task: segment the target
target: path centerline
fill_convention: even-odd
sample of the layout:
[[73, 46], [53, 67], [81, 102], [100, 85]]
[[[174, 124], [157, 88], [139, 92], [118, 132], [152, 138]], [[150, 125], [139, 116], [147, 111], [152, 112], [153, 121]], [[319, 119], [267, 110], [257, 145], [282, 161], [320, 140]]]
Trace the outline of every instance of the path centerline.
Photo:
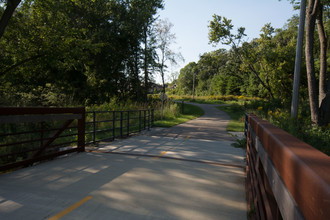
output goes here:
[[69, 213], [76, 209], [80, 206], [82, 205], [91, 199], [93, 198], [90, 196], [86, 196], [86, 197], [76, 203], [64, 210], [52, 217], [47, 220], [58, 220]]

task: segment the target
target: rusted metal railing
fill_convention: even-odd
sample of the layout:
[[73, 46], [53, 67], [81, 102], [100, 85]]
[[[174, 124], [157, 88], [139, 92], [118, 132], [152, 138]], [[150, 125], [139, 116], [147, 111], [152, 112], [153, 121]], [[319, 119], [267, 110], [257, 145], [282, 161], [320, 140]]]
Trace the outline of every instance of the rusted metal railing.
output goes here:
[[85, 151], [85, 108], [50, 108], [28, 107], [24, 108], [8, 107], [0, 107], [0, 171], [3, 171], [19, 167], [27, 166], [40, 161], [50, 159], [62, 155], [74, 152], [81, 152]]
[[104, 141], [114, 140], [115, 138], [126, 137], [133, 133], [141, 132], [139, 131], [149, 129], [153, 126], [154, 118], [154, 109], [145, 109], [143, 110], [137, 110], [115, 111], [92, 111], [86, 112], [86, 134], [87, 144], [89, 144]]
[[248, 115], [247, 132], [247, 178], [246, 182], [249, 213], [250, 219], [325, 219], [330, 219], [330, 158], [326, 155], [282, 130], [259, 118], [254, 115]]
[[154, 109], [122, 111], [99, 111], [85, 112], [85, 107], [77, 108], [41, 108], [33, 107], [28, 108], [0, 107], [0, 171], [10, 170], [9, 169], [31, 165], [38, 161], [45, 160], [69, 153], [85, 151], [85, 144], [95, 143], [101, 141], [108, 141], [120, 137], [126, 137], [133, 133], [139, 132], [142, 130], [149, 129], [153, 126], [154, 118]]

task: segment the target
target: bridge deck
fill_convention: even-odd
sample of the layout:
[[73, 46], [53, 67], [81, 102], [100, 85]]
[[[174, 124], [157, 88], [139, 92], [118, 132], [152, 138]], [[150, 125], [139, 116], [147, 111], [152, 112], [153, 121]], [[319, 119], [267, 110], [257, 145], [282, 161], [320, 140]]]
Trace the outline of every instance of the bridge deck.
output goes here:
[[142, 135], [102, 145], [98, 148], [86, 153], [75, 154], [31, 167], [0, 176], [0, 219], [170, 219], [246, 219], [246, 206], [244, 181], [245, 175], [244, 168], [244, 151], [230, 146], [232, 139], [224, 130], [229, 117], [211, 106], [202, 105], [206, 114], [200, 118], [170, 129], [155, 129]]

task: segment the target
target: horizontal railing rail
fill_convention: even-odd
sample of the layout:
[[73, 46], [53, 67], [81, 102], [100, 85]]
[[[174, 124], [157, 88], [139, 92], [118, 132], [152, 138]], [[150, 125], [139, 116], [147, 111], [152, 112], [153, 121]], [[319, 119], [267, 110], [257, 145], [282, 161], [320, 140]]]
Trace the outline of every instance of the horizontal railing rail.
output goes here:
[[132, 134], [148, 129], [148, 130], [153, 126], [154, 120], [154, 109], [145, 109], [143, 110], [138, 110], [116, 111], [90, 111], [86, 112], [86, 129], [85, 133], [86, 137], [86, 144], [94, 144], [98, 142], [105, 141], [113, 140], [116, 138], [126, 137]]
[[81, 152], [85, 151], [85, 108], [51, 108], [29, 107], [22, 108], [20, 107], [0, 107], [0, 171], [3, 171], [24, 166], [29, 166], [36, 162], [43, 160], [51, 159], [55, 157], [74, 152]]
[[95, 111], [85, 112], [85, 108], [49, 108], [27, 107], [23, 108], [9, 107], [0, 107], [0, 171], [4, 171], [10, 169], [30, 165], [36, 162], [49, 159], [72, 152], [81, 152], [85, 151], [85, 144], [89, 144], [104, 141], [114, 140], [116, 138], [125, 137], [143, 130], [149, 129], [153, 126], [154, 118], [154, 109], [119, 111]]
[[326, 155], [282, 130], [259, 118], [251, 114], [247, 118], [247, 170], [246, 188], [250, 219], [329, 219], [330, 213], [330, 158]]

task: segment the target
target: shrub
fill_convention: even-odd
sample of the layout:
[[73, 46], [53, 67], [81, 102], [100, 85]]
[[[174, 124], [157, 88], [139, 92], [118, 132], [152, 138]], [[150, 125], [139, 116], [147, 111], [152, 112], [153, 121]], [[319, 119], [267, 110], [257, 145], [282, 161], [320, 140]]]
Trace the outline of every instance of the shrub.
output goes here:
[[323, 127], [319, 127], [313, 124], [309, 117], [308, 106], [302, 106], [299, 112], [297, 119], [291, 118], [290, 111], [289, 112], [290, 106], [288, 103], [284, 103], [279, 100], [267, 101], [253, 101], [245, 104], [245, 108], [247, 112], [255, 114], [264, 119], [268, 121], [274, 125], [286, 131], [296, 137], [328, 155], [330, 155], [330, 130], [328, 126]]

